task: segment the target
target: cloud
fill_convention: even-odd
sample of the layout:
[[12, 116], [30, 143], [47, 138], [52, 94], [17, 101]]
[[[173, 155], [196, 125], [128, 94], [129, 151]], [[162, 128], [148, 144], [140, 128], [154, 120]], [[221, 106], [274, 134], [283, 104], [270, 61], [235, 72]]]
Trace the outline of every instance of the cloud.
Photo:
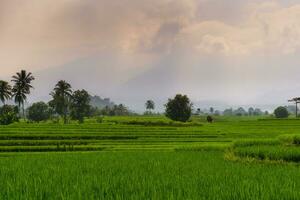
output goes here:
[[[228, 95], [227, 100], [234, 99], [241, 94], [252, 100], [256, 98], [278, 80], [291, 82], [295, 79], [294, 75], [290, 77], [285, 70], [292, 70], [296, 73], [300, 72], [297, 68], [300, 44], [300, 4], [293, 0], [262, 1], [258, 0], [230, 0], [226, 1], [212, 0], [114, 0], [110, 1], [102, 0], [63, 0], [59, 1], [47, 0], [42, 1], [36, 0], [19, 1], [15, 0], [0, 0], [0, 58], [1, 78], [10, 75], [17, 70], [24, 68], [35, 72], [39, 71], [45, 73], [58, 68], [62, 70], [61, 74], [70, 74], [69, 79], [76, 81], [86, 68], [91, 72], [96, 85], [112, 80], [118, 83], [114, 88], [121, 88], [122, 84], [127, 85], [127, 90], [132, 90], [132, 96], [136, 93], [143, 94], [143, 88], [154, 91], [158, 88], [164, 88], [168, 94], [177, 90], [186, 91], [198, 98], [205, 96], [215, 98], [223, 97], [230, 92], [236, 95]], [[91, 87], [86, 80], [83, 87], [88, 87], [96, 93], [98, 87]], [[124, 94], [117, 91], [111, 92], [107, 89], [107, 95]], [[261, 84], [267, 85], [262, 91], [257, 92]], [[272, 78], [267, 78], [262, 75], [272, 72]], [[240, 83], [244, 83], [247, 88], [248, 96]], [[165, 77], [171, 77], [169, 83], [164, 83]], [[199, 90], [205, 91], [206, 95], [198, 94]], [[139, 84], [136, 89], [131, 89], [133, 84]], [[159, 84], [165, 84], [165, 87], [160, 87]], [[210, 91], [221, 91], [216, 94]], [[151, 83], [157, 78], [157, 83]], [[72, 64], [76, 70], [72, 71]]]
[[[110, 51], [118, 53], [155, 53], [160, 54], [169, 52], [185, 43], [193, 48], [206, 52], [230, 55], [253, 53], [253, 52], [277, 50], [283, 53], [293, 53], [299, 48], [299, 5], [286, 7], [272, 1], [261, 3], [231, 1], [227, 3], [216, 1], [177, 0], [147, 1], [130, 0], [120, 1], [96, 1], [92, 0], [82, 1], [76, 0], [72, 1], [66, 0], [55, 2], [48, 0], [41, 2], [36, 0], [26, 1], [15, 1], [1, 0], [0, 29], [2, 33], [0, 37], [1, 47], [0, 52], [3, 57], [8, 57], [1, 64], [11, 66], [21, 63], [32, 65], [37, 68], [42, 65], [47, 66], [62, 64], [78, 57]], [[41, 63], [45, 60], [47, 64]], [[230, 8], [234, 12], [229, 12]], [[209, 12], [205, 12], [206, 8]]]
[[277, 55], [288, 54], [293, 54], [299, 49], [300, 35], [300, 24], [299, 20], [300, 12], [300, 6], [297, 5], [286, 8], [274, 3], [262, 3], [255, 6], [252, 5], [252, 12], [241, 26], [234, 26], [226, 24], [220, 21], [210, 21], [197, 23], [187, 29], [186, 31], [192, 39], [191, 40], [196, 43], [197, 47], [205, 52], [215, 53], [219, 53], [221, 52], [226, 55], [243, 55], [248, 54], [253, 55], [261, 53]]
[[109, 51], [115, 53], [117, 58], [119, 54], [144, 52], [154, 50], [158, 51], [162, 49], [168, 49], [163, 46], [171, 43], [172, 31], [176, 31], [176, 26], [181, 26], [193, 17], [194, 1], [190, 0], [179, 0], [171, 1], [167, 0], [157, 1], [141, 1], [137, 0], [111, 1], [99, 1], [89, 0], [85, 1], [73, 0], [75, 1], [63, 0], [55, 3], [51, 0], [39, 1], [35, 0], [25, 1], [17, 1], [0, 0], [1, 11], [0, 16], [1, 33], [0, 40], [1, 44], [0, 51], [1, 58], [0, 65], [1, 68], [7, 67], [12, 69], [6, 71], [12, 71], [22, 66], [31, 66], [27, 68], [36, 69], [60, 65], [73, 60], [94, 54], [101, 54]]

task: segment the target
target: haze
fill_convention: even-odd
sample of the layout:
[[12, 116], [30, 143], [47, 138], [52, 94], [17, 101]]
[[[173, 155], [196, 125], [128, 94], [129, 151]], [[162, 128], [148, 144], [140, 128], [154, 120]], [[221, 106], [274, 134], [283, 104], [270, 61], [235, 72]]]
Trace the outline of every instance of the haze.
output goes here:
[[141, 109], [148, 98], [161, 103], [178, 93], [188, 94], [198, 106], [210, 105], [214, 106], [227, 105], [270, 105], [287, 103], [288, 98], [300, 95], [300, 1], [285, 0], [271, 1], [247, 0], [132, 0], [62, 0], [58, 1], [48, 0], [0, 0], [0, 78], [9, 80], [12, 74], [21, 69], [32, 71], [36, 78], [34, 91], [29, 101], [45, 100], [49, 98], [48, 94], [58, 80], [63, 79], [70, 82], [75, 89], [83, 88], [94, 94], [110, 98], [117, 102], [123, 102], [132, 108]]

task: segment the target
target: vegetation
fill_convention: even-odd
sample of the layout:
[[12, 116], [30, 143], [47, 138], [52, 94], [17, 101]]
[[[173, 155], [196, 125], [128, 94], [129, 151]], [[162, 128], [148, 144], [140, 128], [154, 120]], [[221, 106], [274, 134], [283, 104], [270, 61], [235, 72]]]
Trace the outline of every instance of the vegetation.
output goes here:
[[39, 102], [32, 104], [33, 105], [28, 108], [28, 119], [35, 122], [39, 122], [49, 120], [51, 116], [51, 112], [49, 107], [46, 103], [42, 102]]
[[167, 104], [165, 105], [166, 107], [166, 116], [171, 119], [177, 121], [185, 122], [189, 120], [191, 116], [192, 110], [192, 103], [191, 103], [189, 98], [185, 95], [177, 94], [174, 99], [169, 99]]
[[207, 116], [207, 122], [212, 123], [213, 121], [213, 120], [212, 116]]
[[[13, 77], [13, 88], [8, 82], [0, 81], [0, 101], [4, 104], [0, 109], [0, 126], [0, 136], [0, 199], [170, 199], [295, 199], [300, 195], [297, 189], [300, 185], [299, 177], [300, 149], [300, 120], [290, 115], [286, 107], [278, 107], [274, 112], [275, 118], [256, 108], [248, 108], [226, 109], [223, 114], [214, 108], [199, 109], [192, 116], [192, 104], [188, 96], [179, 94], [167, 101], [165, 115], [152, 115], [155, 105], [152, 100], [148, 100], [145, 105], [148, 115], [138, 115], [129, 110], [124, 104], [114, 104], [108, 99], [102, 99], [96, 96], [92, 97], [86, 90], [73, 91], [70, 84], [62, 80], [57, 83], [51, 95], [52, 99], [48, 104], [43, 102], [33, 103], [27, 110], [28, 120], [19, 120], [19, 109], [22, 109], [25, 118], [24, 104], [33, 87], [30, 83], [35, 79], [31, 74], [23, 70]], [[13, 97], [17, 106], [5, 105]]]
[[11, 89], [12, 91], [12, 89], [8, 82], [0, 80], [0, 98], [1, 102], [5, 105], [5, 102], [11, 98], [12, 94]]
[[31, 94], [30, 93], [30, 91], [33, 87], [31, 84], [32, 81], [35, 80], [31, 72], [27, 73], [25, 70], [21, 70], [21, 72], [15, 73], [17, 74], [12, 77], [12, 81], [14, 84], [12, 90], [12, 95], [14, 98], [15, 103], [17, 103], [20, 110], [21, 110], [22, 107], [23, 115], [24, 119], [25, 117], [25, 111], [24, 104], [27, 99], [27, 95]]
[[18, 107], [13, 106], [9, 105], [5, 105], [0, 108], [0, 125], [8, 125], [13, 123], [19, 121], [18, 112], [19, 114]]
[[108, 107], [108, 106], [106, 107], [102, 110], [99, 112], [103, 115], [112, 116], [124, 116], [133, 115], [135, 114], [130, 111], [129, 111], [127, 107], [122, 104], [118, 104], [120, 105], [115, 105], [112, 107]]
[[[299, 138], [300, 125], [298, 120], [290, 119], [277, 120], [267, 119], [262, 120], [258, 117], [227, 117], [221, 116], [215, 117], [216, 123], [206, 123], [206, 117], [198, 116], [191, 117], [191, 122], [176, 122], [161, 116], [115, 116], [101, 118], [101, 123], [97, 122], [97, 118], [88, 119], [82, 124], [72, 121], [68, 124], [54, 124], [49, 121], [37, 124], [22, 122], [0, 127], [0, 179], [0, 199], [41, 198], [47, 193], [47, 198], [62, 199], [133, 199], [142, 199], [146, 198], [163, 199], [173, 196], [185, 199], [247, 199], [251, 190], [251, 198], [277, 199], [292, 198], [298, 195], [297, 189], [300, 185], [299, 172], [299, 167], [284, 163], [299, 162]], [[273, 161], [279, 163], [274, 166]]]
[[[12, 148], [16, 151], [24, 151], [21, 147], [26, 146], [26, 151], [30, 151], [30, 146], [37, 148], [39, 146], [50, 146], [55, 149], [59, 145], [59, 150], [62, 144], [69, 144], [75, 147], [93, 146], [108, 151], [132, 150], [143, 149], [168, 151], [190, 146], [194, 148], [199, 147], [220, 144], [228, 145], [239, 139], [249, 139], [258, 138], [265, 139], [269, 138], [270, 140], [277, 139], [278, 136], [286, 138], [285, 140], [281, 139], [279, 144], [289, 145], [293, 145], [297, 143], [297, 134], [300, 130], [300, 126], [298, 120], [259, 120], [255, 117], [248, 117], [244, 118], [238, 117], [215, 117], [215, 123], [207, 123], [205, 117], [192, 117], [190, 123], [174, 122], [167, 118], [160, 116], [149, 116], [145, 117], [137, 116], [119, 116], [109, 117], [101, 117], [101, 122], [96, 118], [86, 119], [83, 124], [73, 121], [66, 125], [49, 121], [42, 122], [38, 124], [21, 122], [12, 124], [9, 126], [0, 126], [0, 151], [5, 151], [7, 147]], [[71, 143], [78, 141], [79, 139], [82, 143]], [[294, 142], [282, 142], [288, 140]]]
[[153, 100], [147, 100], [145, 104], [146, 110], [145, 114], [147, 115], [148, 114], [152, 114], [152, 112], [155, 108], [155, 104]]
[[276, 108], [274, 112], [274, 113], [277, 119], [278, 118], [287, 118], [289, 114], [286, 108], [282, 106], [281, 106], [277, 108]]
[[65, 81], [64, 80], [60, 80], [56, 85], [51, 95], [53, 99], [53, 100], [50, 101], [49, 104], [55, 111], [55, 112], [63, 117], [65, 125], [67, 123], [68, 119], [70, 104], [72, 97], [72, 92], [71, 85]]
[[22, 156], [10, 156], [0, 159], [0, 199], [7, 199], [132, 199], [183, 199], [281, 199], [296, 199], [299, 195], [300, 178], [299, 167], [288, 165], [262, 165], [228, 162], [223, 159], [223, 155], [218, 152], [144, 152], [86, 153], [52, 154], [22, 154]]
[[85, 122], [84, 121], [84, 117], [86, 117], [89, 115], [90, 111], [90, 96], [87, 91], [83, 90], [78, 90], [73, 93], [72, 97], [71, 106], [70, 104], [71, 112], [71, 117], [76, 120], [77, 120], [81, 123]]

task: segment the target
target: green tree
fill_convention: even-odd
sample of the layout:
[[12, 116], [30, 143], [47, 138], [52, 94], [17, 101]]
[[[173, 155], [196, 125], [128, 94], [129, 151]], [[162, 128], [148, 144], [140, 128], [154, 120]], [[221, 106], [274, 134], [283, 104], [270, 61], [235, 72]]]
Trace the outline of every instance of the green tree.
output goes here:
[[133, 113], [129, 110], [128, 109], [125, 105], [121, 104], [118, 105], [115, 105], [111, 107], [107, 106], [102, 109], [101, 112], [102, 115], [117, 116], [124, 116], [132, 114], [135, 114]]
[[43, 102], [39, 102], [32, 104], [33, 105], [28, 108], [28, 119], [37, 122], [44, 121], [49, 119], [51, 114], [48, 104], [47, 104]]
[[156, 109], [155, 108], [155, 104], [153, 100], [147, 100], [145, 104], [146, 111], [145, 111], [144, 115], [152, 115], [152, 110]]
[[152, 112], [150, 111], [155, 109], [155, 104], [153, 100], [147, 100], [145, 104], [145, 106], [147, 110], [147, 111]]
[[192, 110], [192, 103], [191, 103], [189, 98], [185, 95], [177, 94], [174, 99], [169, 99], [167, 104], [165, 105], [166, 109], [166, 116], [171, 119], [175, 121], [179, 121], [184, 122], [188, 121], [191, 116]]
[[114, 105], [111, 111], [110, 110], [110, 115], [115, 116], [122, 116], [129, 115], [129, 112], [126, 106], [122, 104], [118, 104], [120, 105]]
[[0, 80], [0, 99], [4, 106], [7, 99], [8, 101], [11, 98], [12, 94], [11, 90], [12, 90], [11, 86], [8, 83], [8, 82]]
[[36, 79], [34, 77], [31, 72], [27, 73], [25, 70], [21, 70], [21, 72], [15, 73], [17, 74], [12, 77], [12, 83], [13, 81], [14, 85], [12, 89], [12, 95], [14, 98], [15, 104], [16, 102], [20, 110], [22, 105], [23, 117], [26, 118], [24, 104], [27, 99], [27, 95], [31, 94], [30, 93], [30, 91], [33, 87], [31, 84], [32, 81]]
[[232, 116], [233, 114], [233, 109], [232, 108], [228, 108], [229, 109], [225, 109], [223, 112], [223, 115], [228, 116]]
[[54, 89], [52, 93], [49, 95], [51, 95], [53, 99], [49, 102], [49, 105], [54, 109], [56, 113], [62, 116], [64, 120], [64, 125], [65, 123], [66, 125], [69, 112], [70, 103], [72, 96], [72, 88], [70, 84], [63, 80], [61, 80], [56, 84]]
[[17, 122], [19, 120], [18, 115], [19, 111], [17, 106], [7, 105], [5, 105], [0, 108], [0, 124], [3, 125], [8, 125], [14, 122]]
[[278, 107], [274, 110], [275, 117], [278, 118], [287, 118], [289, 114], [287, 108], [286, 108], [282, 106]]
[[250, 116], [254, 115], [255, 110], [253, 109], [255, 108], [251, 107], [248, 109], [248, 115]]
[[84, 121], [84, 117], [86, 117], [89, 115], [91, 107], [90, 104], [90, 96], [88, 92], [84, 90], [78, 90], [74, 92], [72, 96], [71, 107], [71, 116], [72, 118], [77, 120], [81, 123], [85, 122]]

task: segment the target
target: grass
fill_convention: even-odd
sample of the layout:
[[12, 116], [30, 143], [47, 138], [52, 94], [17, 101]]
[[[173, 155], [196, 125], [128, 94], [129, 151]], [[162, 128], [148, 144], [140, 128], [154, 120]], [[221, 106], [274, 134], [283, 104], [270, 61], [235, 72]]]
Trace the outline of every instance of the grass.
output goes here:
[[279, 139], [282, 143], [292, 145], [300, 145], [300, 135], [282, 135], [278, 137], [280, 138]]
[[250, 158], [259, 160], [274, 161], [293, 162], [297, 163], [300, 162], [300, 151], [299, 144], [300, 137], [297, 135], [282, 135], [274, 139], [257, 139], [239, 140], [234, 142], [227, 151], [225, 157], [231, 159], [242, 158], [246, 159], [246, 160]]
[[268, 146], [279, 145], [280, 143], [281, 142], [277, 139], [248, 139], [244, 140], [238, 140], [233, 142], [232, 146], [233, 148], [238, 147], [244, 147], [259, 146], [263, 145], [267, 146], [268, 144]]
[[[83, 124], [72, 123], [67, 125], [55, 124], [49, 122], [36, 124], [32, 123], [18, 123], [7, 126], [0, 126], [0, 199], [231, 199], [297, 199], [300, 194], [300, 170], [299, 166], [300, 158], [300, 121], [295, 119], [274, 120], [255, 117], [216, 117], [215, 123], [210, 124], [206, 122], [204, 117], [193, 117], [189, 123], [171, 123], [168, 119], [159, 116], [149, 117], [137, 117], [105, 117], [100, 124], [96, 119], [89, 119]], [[244, 162], [250, 160], [254, 162]]]
[[256, 165], [224, 161], [222, 152], [103, 152], [101, 153], [62, 153], [26, 154], [19, 154], [15, 156], [4, 156], [0, 160], [0, 199], [127, 199], [229, 199], [297, 199], [300, 194], [299, 190], [300, 184], [300, 168], [293, 165]]
[[281, 161], [292, 162], [300, 162], [300, 148], [296, 147], [274, 146], [269, 146], [259, 145], [257, 146], [246, 147], [240, 148], [236, 148], [234, 151], [235, 155], [241, 157], [248, 157], [255, 158], [261, 160]]
[[274, 139], [283, 134], [296, 134], [300, 132], [300, 123], [296, 120], [258, 120], [261, 118], [251, 117], [216, 117], [216, 123], [210, 124], [206, 123], [204, 117], [193, 117], [191, 122], [185, 123], [170, 123], [170, 120], [159, 116], [153, 117], [105, 117], [102, 123], [97, 123], [97, 120], [93, 119], [87, 120], [85, 124], [78, 124], [74, 123], [66, 125], [49, 123], [41, 123], [37, 124], [29, 123], [18, 123], [8, 126], [0, 126], [0, 147], [10, 146], [27, 146], [27, 150], [31, 146], [35, 148], [38, 146], [55, 146], [59, 144], [82, 145], [92, 145], [101, 147], [104, 145], [109, 149], [113, 151], [123, 149], [139, 149], [142, 147], [149, 149], [150, 147], [169, 150], [188, 149], [197, 149], [197, 146], [208, 146], [214, 143], [218, 143], [226, 145], [240, 139]]

